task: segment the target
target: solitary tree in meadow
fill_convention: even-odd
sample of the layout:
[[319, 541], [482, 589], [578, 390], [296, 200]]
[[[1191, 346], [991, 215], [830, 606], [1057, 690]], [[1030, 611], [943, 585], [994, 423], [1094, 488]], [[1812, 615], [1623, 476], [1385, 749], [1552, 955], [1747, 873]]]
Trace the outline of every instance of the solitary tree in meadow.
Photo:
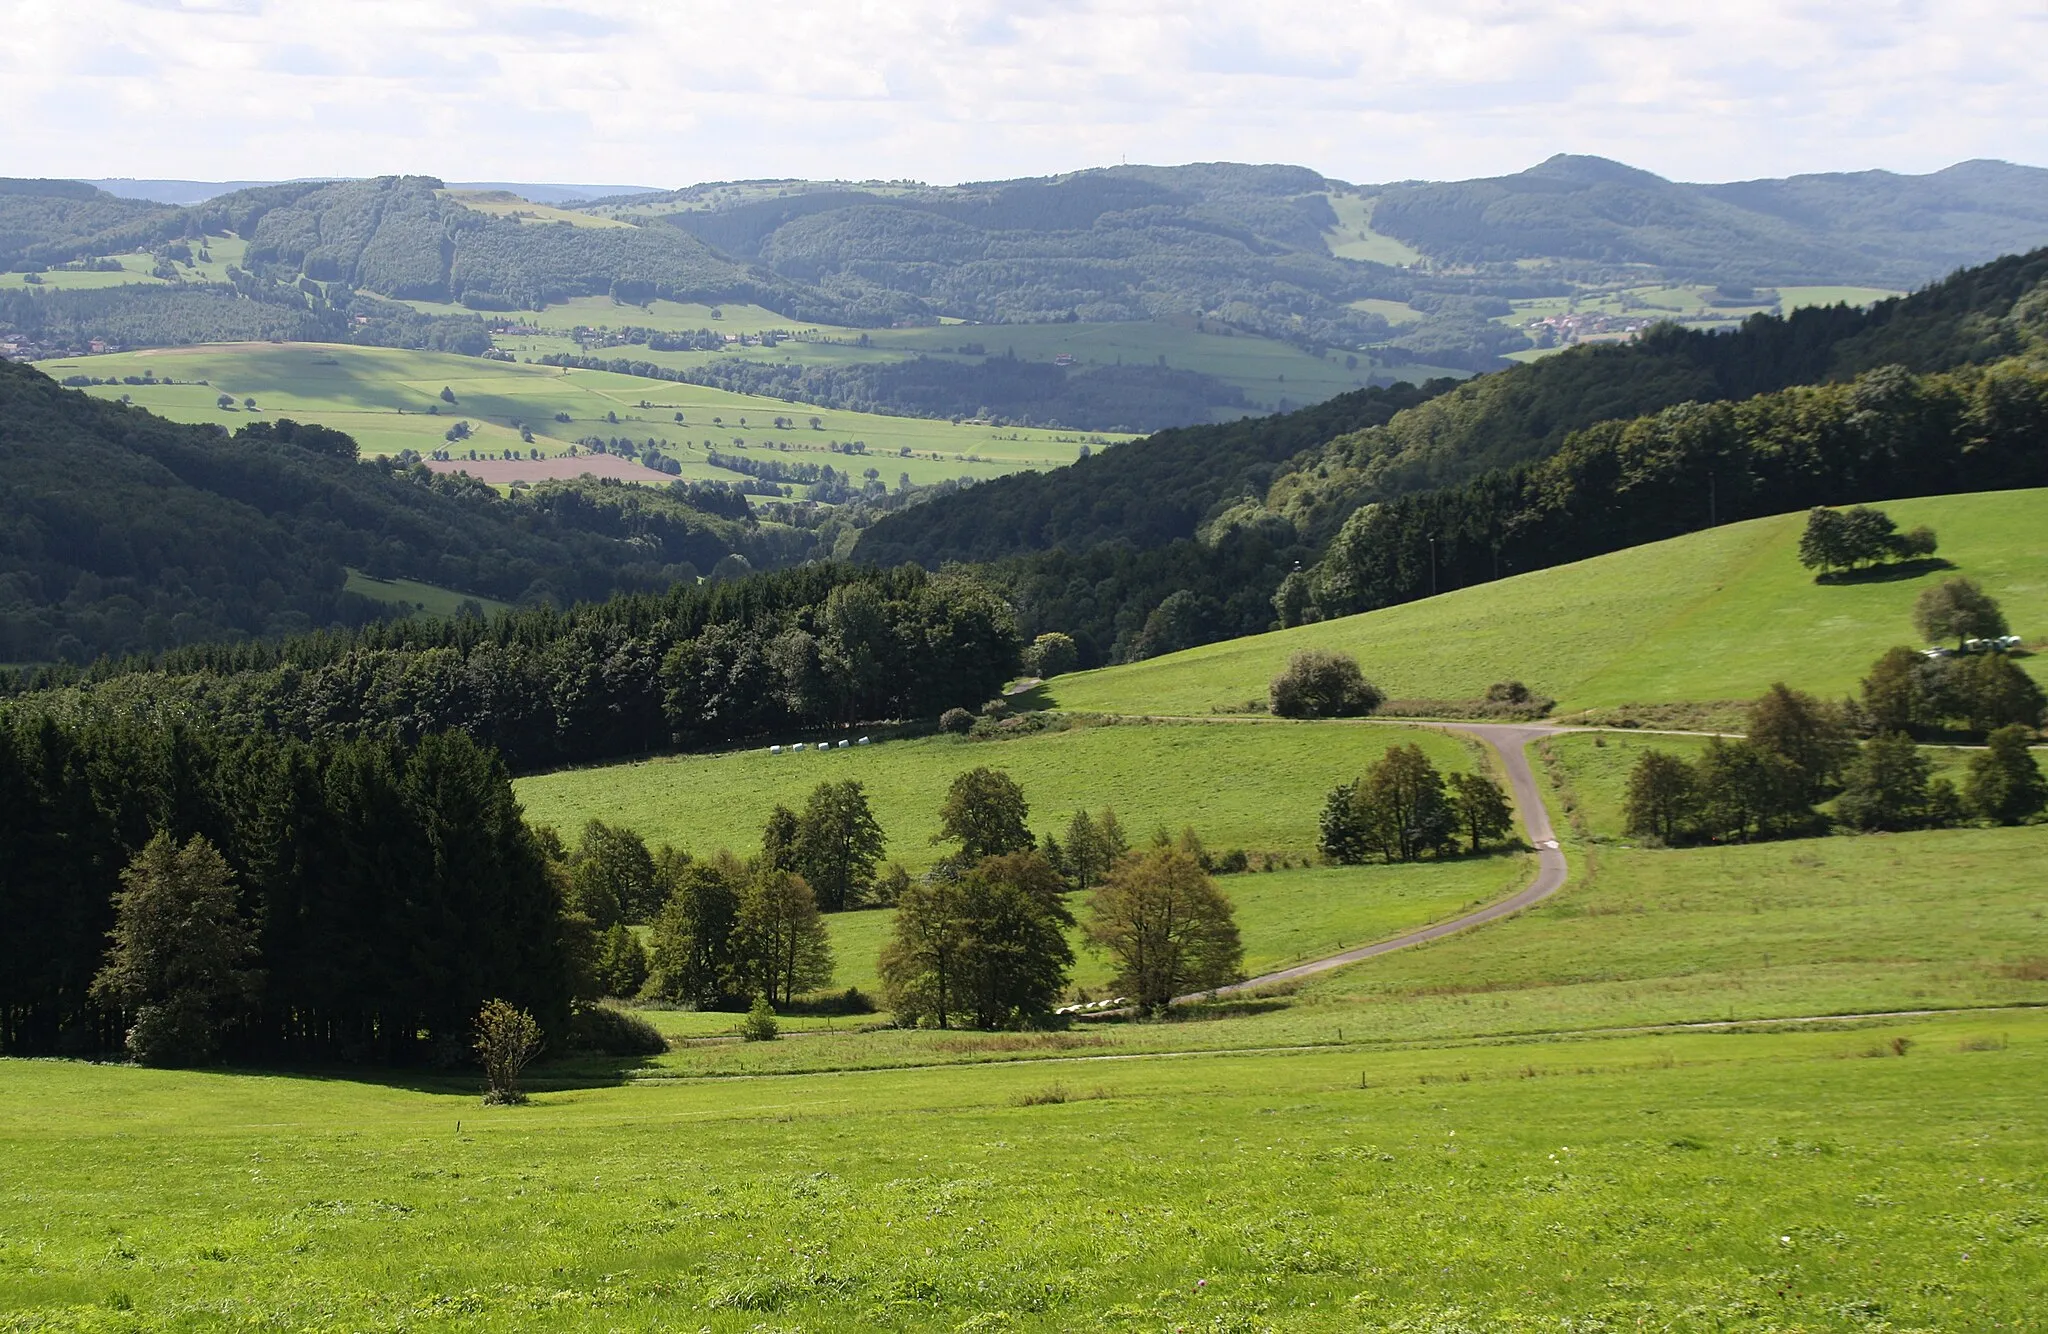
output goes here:
[[1149, 1012], [1164, 1008], [1174, 997], [1221, 986], [1240, 977], [1243, 951], [1231, 903], [1192, 857], [1172, 847], [1157, 848], [1122, 861], [1093, 895], [1085, 929], [1088, 940], [1108, 954], [1116, 970], [1112, 985]]
[[1925, 590], [1916, 602], [1914, 612], [1915, 625], [1929, 641], [1957, 640], [1959, 646], [1969, 638], [1993, 638], [2007, 634], [2007, 623], [1997, 602], [1971, 580], [1959, 577], [1946, 580]]
[[540, 1053], [544, 1045], [542, 1030], [531, 1014], [503, 999], [493, 999], [482, 1008], [475, 1022], [475, 1050], [486, 1075], [485, 1105], [511, 1105], [527, 1102], [527, 1096], [518, 1086], [519, 1074]]
[[1348, 654], [1322, 649], [1304, 649], [1294, 652], [1285, 669], [1270, 682], [1268, 707], [1277, 717], [1308, 718], [1358, 716], [1370, 713], [1382, 703], [1385, 696], [1369, 681], [1365, 679], [1356, 660]]

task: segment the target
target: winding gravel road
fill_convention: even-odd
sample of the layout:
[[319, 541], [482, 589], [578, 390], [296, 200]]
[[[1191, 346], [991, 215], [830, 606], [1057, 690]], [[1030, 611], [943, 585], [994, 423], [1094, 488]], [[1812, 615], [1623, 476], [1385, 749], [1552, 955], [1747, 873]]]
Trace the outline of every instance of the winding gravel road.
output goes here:
[[1571, 729], [1538, 725], [1442, 723], [1433, 726], [1477, 737], [1491, 747], [1502, 761], [1529, 844], [1537, 851], [1538, 871], [1531, 883], [1514, 895], [1464, 915], [1398, 936], [1251, 978], [1218, 989], [1175, 998], [1174, 1004], [1198, 1001], [1297, 980], [1400, 949], [1432, 941], [1518, 912], [1551, 895], [1567, 881], [1567, 865], [1550, 823], [1539, 784], [1525, 752], [1530, 742]]

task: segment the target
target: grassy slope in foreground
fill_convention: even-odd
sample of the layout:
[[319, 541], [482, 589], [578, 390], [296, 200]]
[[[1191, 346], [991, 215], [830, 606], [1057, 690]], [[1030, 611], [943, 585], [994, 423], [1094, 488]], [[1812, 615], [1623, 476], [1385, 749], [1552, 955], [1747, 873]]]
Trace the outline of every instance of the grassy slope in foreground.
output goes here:
[[1416, 1051], [1314, 1053], [595, 1087], [544, 1094], [530, 1108], [484, 1109], [460, 1077], [397, 1083], [166, 1071], [60, 1062], [4, 1062], [0, 1157], [11, 1165], [0, 1215], [0, 1303], [20, 1329], [147, 1329], [234, 1325], [376, 1329], [689, 1329], [1264, 1330], [1855, 1329], [2037, 1329], [2048, 1134], [2048, 1020], [2006, 1016], [1925, 1020], [1860, 1032], [1668, 1036]]
[[1899, 500], [1881, 505], [1903, 528], [1931, 524], [1953, 569], [1892, 581], [1821, 586], [1796, 560], [1803, 514], [1753, 520], [1330, 622], [1214, 644], [1144, 662], [1059, 678], [1045, 692], [1059, 708], [1124, 713], [1197, 714], [1265, 697], [1268, 682], [1297, 648], [1328, 647], [1356, 654], [1366, 674], [1393, 697], [1472, 697], [1496, 680], [1514, 678], [1558, 699], [1560, 712], [1630, 703], [1751, 699], [1777, 679], [1829, 697], [1852, 692], [1871, 662], [1891, 645], [1919, 642], [1910, 611], [1921, 590], [1944, 577], [1969, 576], [2000, 600], [2014, 631], [2037, 643], [2048, 631], [2048, 489]]
[[[824, 409], [703, 387], [594, 371], [572, 371], [439, 353], [337, 345], [260, 343], [205, 345], [46, 361], [37, 367], [58, 380], [75, 374], [114, 379], [149, 372], [181, 381], [174, 385], [110, 385], [88, 390], [103, 397], [129, 396], [135, 403], [174, 421], [219, 423], [231, 430], [253, 419], [251, 412], [217, 407], [219, 395], [256, 399], [263, 419], [285, 416], [344, 429], [373, 455], [449, 448], [491, 456], [505, 449], [556, 453], [587, 436], [667, 439], [687, 478], [734, 481], [741, 475], [710, 466], [705, 442], [759, 459], [830, 464], [843, 472], [875, 467], [892, 489], [903, 472], [919, 484], [963, 476], [986, 479], [1024, 468], [1050, 468], [1075, 461], [1084, 442], [1111, 439], [1083, 433], [992, 427]], [[454, 447], [442, 438], [457, 421], [469, 421], [476, 435]], [[831, 452], [828, 443], [857, 441], [867, 445], [866, 457]], [[534, 444], [523, 442], [513, 420], [532, 428]], [[445, 386], [457, 397], [452, 406], [438, 397]], [[795, 426], [775, 428], [777, 417], [795, 420]]]

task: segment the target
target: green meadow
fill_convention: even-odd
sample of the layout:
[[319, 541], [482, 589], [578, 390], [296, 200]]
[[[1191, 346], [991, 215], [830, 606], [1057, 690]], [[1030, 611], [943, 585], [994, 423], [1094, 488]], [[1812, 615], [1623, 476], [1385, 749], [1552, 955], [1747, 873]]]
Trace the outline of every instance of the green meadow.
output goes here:
[[[735, 481], [739, 475], [710, 465], [708, 446], [789, 461], [830, 463], [842, 470], [874, 467], [892, 488], [904, 472], [918, 485], [967, 475], [981, 480], [1024, 468], [1050, 468], [1073, 462], [1085, 443], [1096, 449], [1122, 437], [1020, 428], [1001, 428], [814, 408], [709, 388], [600, 372], [516, 364], [438, 353], [333, 344], [213, 344], [47, 361], [39, 367], [59, 380], [72, 374], [117, 379], [151, 373], [180, 383], [95, 386], [88, 392], [132, 401], [173, 420], [217, 423], [232, 429], [252, 419], [241, 401], [254, 397], [261, 417], [289, 416], [346, 430], [372, 455], [452, 448], [443, 436], [458, 421], [469, 421], [474, 434], [458, 448], [486, 458], [539, 448], [545, 457], [560, 454], [582, 437], [666, 438], [685, 478]], [[865, 445], [867, 458], [832, 451], [833, 443]], [[225, 392], [238, 406], [222, 410], [216, 401]], [[439, 399], [443, 387], [457, 395], [454, 405]], [[530, 445], [520, 437], [521, 425], [536, 434]]]
[[[120, 264], [119, 270], [103, 271], [51, 269], [36, 275], [41, 284], [27, 283], [28, 274], [17, 272], [0, 273], [0, 289], [28, 287], [32, 290], [59, 291], [95, 290], [134, 284], [161, 286], [173, 285], [171, 281], [152, 275], [158, 259], [148, 252], [136, 251], [104, 257]], [[193, 263], [175, 265], [181, 281], [227, 283], [227, 267], [240, 264], [245, 255], [247, 243], [238, 237], [207, 237], [205, 247], [208, 258], [200, 260], [196, 244]]]
[[1325, 243], [1330, 253], [1336, 257], [1395, 266], [1409, 266], [1422, 261], [1422, 254], [1403, 242], [1373, 230], [1370, 225], [1375, 199], [1347, 194], [1331, 194], [1326, 196], [1338, 220], [1337, 226], [1325, 233]]
[[666, 843], [701, 856], [722, 847], [744, 853], [758, 845], [762, 825], [776, 804], [798, 809], [819, 782], [858, 779], [889, 839], [888, 856], [914, 872], [925, 870], [947, 850], [932, 843], [946, 791], [958, 774], [982, 765], [1006, 771], [1018, 782], [1030, 804], [1033, 830], [1061, 835], [1075, 810], [1113, 807], [1133, 843], [1164, 827], [1174, 836], [1190, 825], [1215, 853], [1234, 848], [1296, 860], [1313, 856], [1323, 799], [1332, 787], [1354, 779], [1391, 744], [1419, 743], [1442, 770], [1473, 769], [1478, 757], [1473, 743], [1429, 728], [1392, 728], [1334, 722], [1231, 725], [1123, 723], [986, 741], [943, 735], [898, 739], [885, 735], [871, 746], [770, 756], [765, 745], [719, 754], [689, 754], [522, 778], [514, 786], [531, 822], [554, 825], [569, 839], [591, 817], [633, 828], [652, 845]]
[[176, 1073], [62, 1062], [9, 1062], [0, 1118], [0, 1306], [9, 1330], [147, 1330], [244, 1326], [353, 1329], [1614, 1330], [2039, 1329], [2048, 1191], [2048, 1020], [2035, 1011], [1727, 1033], [1665, 1033], [1420, 1046], [1333, 1043], [1286, 1052], [1105, 1060], [1083, 1046], [1054, 1061], [737, 1079], [590, 1077], [541, 1094], [526, 1108], [484, 1110], [461, 1079], [369, 1080], [244, 1072]]
[[[2032, 644], [2048, 640], [2048, 526], [2040, 521], [2048, 491], [2034, 490], [1901, 500], [1880, 506], [1903, 527], [1934, 526], [1950, 568], [1908, 578], [1822, 585], [1796, 559], [1803, 514], [1752, 520], [1334, 621], [1210, 645], [1146, 662], [1058, 678], [1043, 693], [1055, 707], [1113, 713], [1202, 714], [1264, 697], [1267, 683], [1297, 648], [1333, 648], [1356, 654], [1367, 675], [1394, 698], [1478, 696], [1491, 681], [1512, 677], [1559, 701], [1559, 713], [1650, 703], [1750, 700], [1778, 679], [1826, 697], [1851, 693], [1873, 660], [1893, 644], [1918, 644], [1910, 609], [1924, 587], [1957, 574], [1975, 579], [2000, 600], [2012, 627]], [[2040, 658], [2024, 660], [2038, 676]]]
[[439, 617], [459, 616], [464, 602], [474, 602], [487, 614], [507, 609], [508, 604], [417, 581], [399, 578], [385, 579], [358, 570], [349, 570], [345, 586], [346, 590], [371, 599], [392, 604], [396, 608]]

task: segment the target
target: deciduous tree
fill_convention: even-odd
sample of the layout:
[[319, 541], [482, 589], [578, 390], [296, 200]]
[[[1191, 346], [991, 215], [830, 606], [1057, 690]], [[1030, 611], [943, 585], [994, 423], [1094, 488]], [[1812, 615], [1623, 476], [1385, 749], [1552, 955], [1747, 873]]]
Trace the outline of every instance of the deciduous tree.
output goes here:
[[727, 854], [690, 863], [675, 871], [669, 896], [650, 933], [650, 990], [665, 1000], [711, 1009], [747, 994], [748, 971], [735, 956], [734, 941], [744, 869]]
[[1112, 985], [1150, 1012], [1161, 1009], [1177, 996], [1218, 987], [1236, 979], [1241, 974], [1242, 948], [1232, 906], [1192, 857], [1173, 848], [1158, 848], [1122, 860], [1091, 898], [1086, 937], [1109, 955], [1116, 971]]
[[1809, 802], [1819, 799], [1836, 784], [1843, 768], [1855, 754], [1855, 743], [1838, 709], [1810, 695], [1792, 689], [1778, 682], [1750, 706], [1747, 733], [1751, 743], [1786, 760], [1798, 774], [1804, 795]]
[[876, 867], [886, 847], [886, 839], [869, 806], [861, 783], [852, 779], [821, 784], [813, 790], [794, 832], [793, 868], [811, 885], [824, 911], [837, 911], [858, 905], [873, 882]]
[[1960, 645], [1970, 638], [1993, 638], [2007, 634], [2007, 624], [1997, 602], [1971, 580], [1957, 576], [1923, 590], [1914, 607], [1915, 625], [1928, 640], [1936, 642], [1953, 639]]
[[1029, 808], [1020, 786], [1004, 771], [979, 766], [956, 777], [940, 810], [940, 830], [932, 842], [954, 841], [960, 844], [962, 860], [971, 863], [985, 857], [1031, 850], [1036, 843], [1026, 824]]
[[1653, 836], [1669, 844], [1676, 843], [1699, 813], [1699, 791], [1694, 767], [1666, 751], [1646, 750], [1638, 757], [1629, 775], [1624, 813], [1626, 833], [1639, 836]]
[[1461, 771], [1449, 775], [1451, 805], [1459, 825], [1469, 838], [1471, 853], [1479, 853], [1484, 841], [1505, 838], [1513, 827], [1512, 809], [1500, 785], [1488, 775]]
[[2015, 824], [2048, 808], [2048, 783], [2029, 748], [2033, 736], [2027, 727], [2009, 724], [1990, 733], [1986, 748], [1971, 758], [1963, 792], [1966, 807], [1973, 816], [2003, 824]]
[[1301, 649], [1292, 655], [1287, 666], [1269, 685], [1269, 708], [1275, 716], [1292, 718], [1313, 718], [1359, 716], [1372, 712], [1384, 701], [1384, 694], [1364, 677], [1356, 659], [1340, 652], [1318, 649]]
[[1836, 802], [1836, 814], [1851, 827], [1868, 830], [1901, 830], [1919, 827], [1926, 822], [1928, 810], [1928, 788], [1931, 766], [1911, 737], [1896, 733], [1874, 738], [1863, 745], [1845, 773], [1844, 790]]
[[799, 875], [763, 866], [740, 894], [734, 937], [735, 962], [754, 988], [772, 1001], [787, 1004], [798, 995], [830, 985], [834, 964], [829, 941], [811, 889]]

